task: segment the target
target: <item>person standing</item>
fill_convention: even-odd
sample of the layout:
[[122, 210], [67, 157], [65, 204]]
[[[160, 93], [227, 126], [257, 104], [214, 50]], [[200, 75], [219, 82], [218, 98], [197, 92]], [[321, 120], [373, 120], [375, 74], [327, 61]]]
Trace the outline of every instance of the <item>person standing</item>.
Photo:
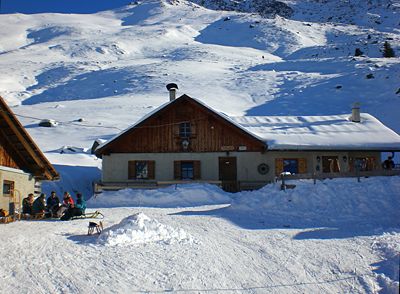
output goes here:
[[390, 170], [394, 169], [395, 165], [395, 164], [391, 156], [387, 156], [389, 157], [384, 161], [382, 165], [384, 169], [389, 170]]

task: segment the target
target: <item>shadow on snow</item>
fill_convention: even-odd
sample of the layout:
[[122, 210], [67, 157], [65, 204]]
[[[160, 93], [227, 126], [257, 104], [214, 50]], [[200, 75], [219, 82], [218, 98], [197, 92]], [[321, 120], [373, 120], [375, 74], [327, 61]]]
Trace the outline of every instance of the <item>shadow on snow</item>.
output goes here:
[[[69, 80], [52, 88], [51, 85], [57, 80], [64, 78], [67, 74], [67, 70], [60, 68], [52, 69], [38, 76], [38, 84], [26, 90], [33, 90], [44, 86], [51, 87], [38, 94], [33, 96], [23, 101], [23, 105], [31, 105], [46, 102], [71, 101], [73, 100], [92, 99], [107, 97], [141, 91], [150, 91], [153, 78], [152, 76], [145, 75], [139, 71], [129, 68], [115, 70], [113, 69], [101, 70], [85, 73], [69, 79]], [[57, 75], [53, 75], [56, 71]]]
[[258, 215], [253, 211], [246, 212], [242, 211], [237, 211], [229, 206], [221, 208], [199, 211], [184, 211], [170, 214], [172, 215], [191, 216], [208, 216], [225, 219], [238, 227], [249, 230], [302, 230], [292, 237], [296, 240], [321, 239], [345, 239], [360, 236], [373, 236], [377, 234], [377, 229], [381, 229], [381, 226], [371, 225], [361, 221], [356, 223], [354, 220], [348, 221], [339, 217], [335, 220], [330, 219], [326, 219], [322, 216], [312, 217], [309, 218], [293, 214], [292, 216], [271, 212], [267, 212], [263, 215]]

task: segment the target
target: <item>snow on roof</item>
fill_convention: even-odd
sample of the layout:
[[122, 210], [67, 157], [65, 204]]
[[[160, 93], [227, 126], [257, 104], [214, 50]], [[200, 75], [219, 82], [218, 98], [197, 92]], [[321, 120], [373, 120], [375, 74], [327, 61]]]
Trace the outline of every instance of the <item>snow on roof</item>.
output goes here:
[[400, 136], [371, 115], [366, 113], [361, 113], [361, 122], [352, 122], [349, 118], [351, 114], [323, 116], [252, 116], [230, 117], [213, 109], [199, 100], [183, 94], [181, 97], [163, 104], [143, 117], [134, 124], [104, 143], [98, 146], [95, 150], [99, 150], [130, 130], [134, 128], [151, 116], [158, 112], [177, 100], [184, 97], [189, 98], [202, 105], [214, 113], [230, 122], [255, 138], [265, 142], [269, 150], [365, 150], [388, 151], [400, 151]]
[[371, 115], [366, 113], [361, 113], [361, 123], [353, 122], [349, 119], [350, 115], [310, 116], [254, 116], [232, 117], [233, 120], [252, 133], [261, 138], [267, 143], [269, 150], [366, 150], [389, 151], [400, 150], [400, 136]]

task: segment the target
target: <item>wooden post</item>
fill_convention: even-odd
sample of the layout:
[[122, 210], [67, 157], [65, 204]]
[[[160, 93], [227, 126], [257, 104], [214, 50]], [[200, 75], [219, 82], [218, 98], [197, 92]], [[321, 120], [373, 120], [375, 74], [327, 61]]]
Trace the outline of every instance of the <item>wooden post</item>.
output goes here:
[[282, 172], [280, 176], [281, 176], [281, 190], [285, 190], [286, 189], [285, 182], [284, 174]]

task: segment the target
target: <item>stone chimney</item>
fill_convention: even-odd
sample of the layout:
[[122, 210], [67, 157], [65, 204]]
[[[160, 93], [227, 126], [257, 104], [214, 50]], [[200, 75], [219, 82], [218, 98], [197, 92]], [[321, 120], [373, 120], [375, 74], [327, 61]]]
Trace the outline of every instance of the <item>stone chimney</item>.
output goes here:
[[172, 101], [176, 99], [176, 91], [178, 88], [177, 84], [173, 83], [170, 83], [166, 85], [167, 90], [168, 88], [170, 101]]
[[357, 123], [361, 122], [360, 113], [360, 104], [359, 102], [355, 102], [352, 107], [352, 111], [351, 120], [353, 122], [357, 122]]

